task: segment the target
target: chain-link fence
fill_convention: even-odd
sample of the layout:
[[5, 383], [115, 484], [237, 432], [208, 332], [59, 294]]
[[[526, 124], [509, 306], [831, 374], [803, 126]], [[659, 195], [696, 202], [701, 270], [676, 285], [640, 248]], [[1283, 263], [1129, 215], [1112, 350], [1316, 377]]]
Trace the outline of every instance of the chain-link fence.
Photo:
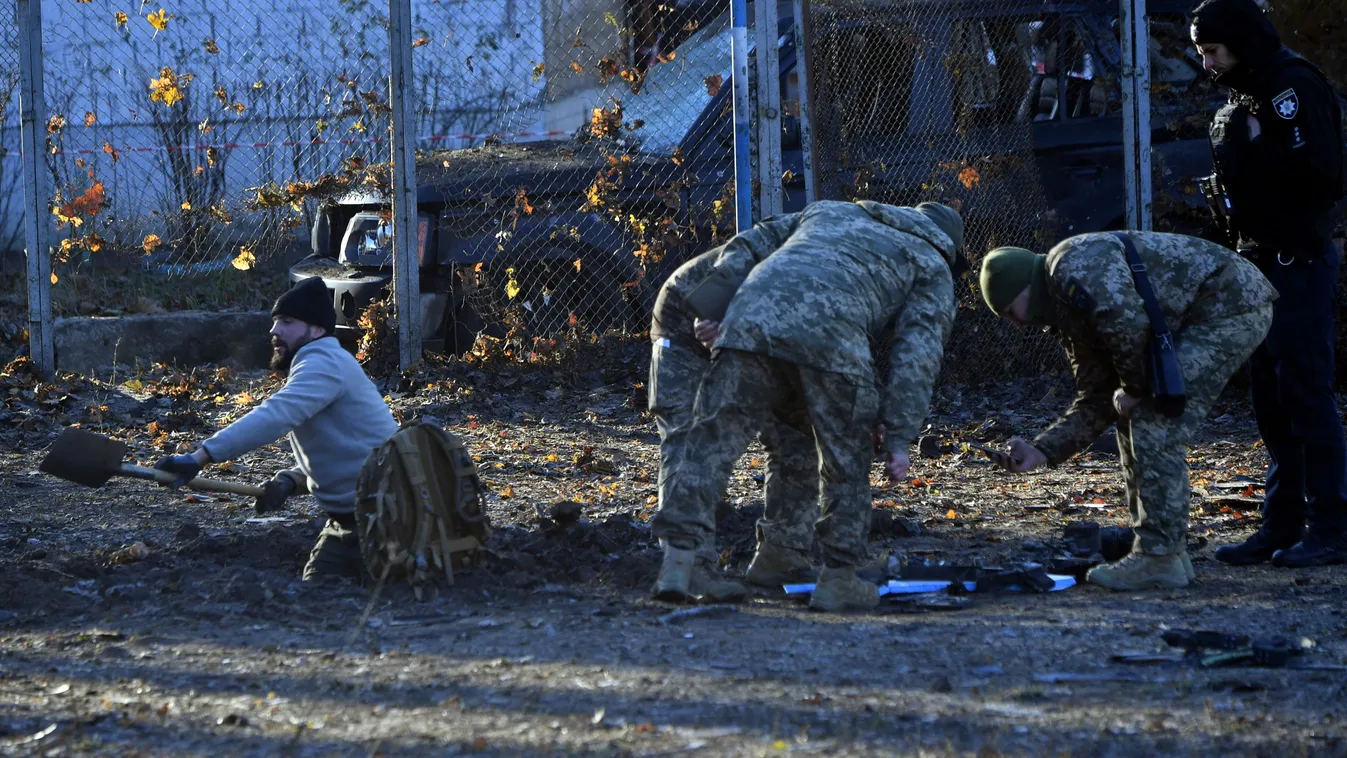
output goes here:
[[[306, 247], [319, 195], [344, 189], [389, 159], [388, 36], [370, 3], [350, 0], [333, 3], [296, 0], [261, 5], [240, 0], [179, 0], [167, 8], [144, 3], [44, 2], [43, 36], [49, 172], [55, 228], [53, 301], [59, 313], [97, 313], [177, 307], [258, 307], [277, 293], [258, 286], [257, 268], [278, 267], [283, 253]], [[127, 289], [159, 295], [126, 304]]]
[[[1037, 118], [1091, 106], [1092, 80], [1061, 77], [1070, 89], [1057, 106], [1055, 55], [1045, 47], [1059, 34], [1057, 15], [1040, 13], [1049, 3], [1025, 3], [1020, 6], [959, 3], [881, 3], [870, 0], [838, 0], [815, 5], [812, 55], [817, 87], [816, 123], [822, 191], [828, 198], [869, 199], [908, 206], [929, 199], [958, 206], [964, 214], [967, 249], [975, 264], [990, 247], [1013, 244], [1042, 250], [1054, 230], [1050, 207], [1041, 186], [1031, 130]], [[945, 375], [962, 379], [989, 379], [1015, 372], [1043, 370], [1059, 361], [1060, 347], [1043, 335], [1024, 335], [987, 312], [970, 278], [960, 286], [960, 313], [945, 364]]]
[[[416, 2], [414, 63], [420, 123], [420, 210], [435, 235], [422, 259], [423, 291], [446, 294], [443, 319], [427, 306], [423, 332], [443, 338], [446, 349], [463, 350], [482, 329], [488, 335], [477, 347], [523, 356], [544, 354], [566, 341], [591, 340], [604, 332], [631, 335], [647, 327], [648, 308], [663, 275], [733, 224], [731, 209], [718, 203], [732, 178], [732, 149], [723, 134], [729, 100], [729, 30], [725, 3], [678, 4], [637, 0], [546, 0], [540, 3], [494, 0], [478, 2]], [[332, 210], [333, 242], [338, 228], [370, 209], [354, 205]]]
[[[422, 333], [431, 349], [535, 356], [607, 333], [631, 336], [644, 331], [657, 287], [675, 266], [730, 235], [735, 229], [729, 4], [714, 0], [412, 0], [412, 44]], [[121, 9], [98, 0], [43, 4], [49, 174], [52, 180], [58, 312], [99, 312], [99, 299], [124, 293], [126, 277], [99, 274], [107, 268], [160, 280], [179, 292], [205, 285], [259, 306], [284, 284], [259, 280], [259, 268], [279, 279], [321, 275], [335, 294], [342, 334], [353, 335], [369, 320], [391, 285], [389, 13], [382, 0], [286, 0], [263, 7], [237, 0], [186, 0]], [[777, 2], [780, 70], [771, 75], [781, 91], [785, 211], [804, 207], [802, 134], [813, 133], [820, 197], [910, 204], [933, 198], [961, 206], [974, 263], [993, 245], [1016, 244], [1042, 250], [1061, 235], [1119, 226], [1122, 215], [1120, 64], [1114, 0], [1062, 5], [1042, 0], [1000, 2], [814, 0], [808, 51], [795, 51], [793, 2]], [[1052, 340], [1011, 330], [982, 310], [971, 279], [962, 285], [962, 311], [946, 369], [952, 379], [985, 379], [1059, 365], [1060, 351]], [[6, 232], [21, 240], [22, 187], [0, 194]], [[812, 60], [812, 124], [800, 124], [799, 71], [803, 52]], [[1190, 54], [1178, 53], [1166, 91], [1183, 92], [1197, 75]], [[1156, 164], [1175, 177], [1195, 175], [1184, 155], [1159, 145]], [[17, 147], [17, 109], [10, 106], [0, 136]], [[19, 161], [5, 156], [0, 183], [19, 183]], [[144, 308], [191, 306], [182, 298]]]
[[0, 281], [6, 284], [0, 288], [0, 349], [8, 353], [21, 347], [26, 340], [27, 294], [23, 285], [23, 247], [22, 214], [23, 196], [19, 106], [19, 28], [15, 16], [15, 8], [11, 7], [9, 14], [0, 30]]

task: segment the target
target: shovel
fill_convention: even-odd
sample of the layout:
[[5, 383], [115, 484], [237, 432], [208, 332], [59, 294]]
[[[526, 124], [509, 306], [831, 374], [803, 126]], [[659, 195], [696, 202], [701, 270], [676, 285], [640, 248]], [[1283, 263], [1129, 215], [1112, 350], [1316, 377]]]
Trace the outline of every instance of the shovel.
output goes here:
[[[178, 478], [175, 474], [157, 469], [122, 463], [128, 449], [125, 443], [78, 428], [67, 428], [55, 441], [39, 467], [42, 472], [89, 487], [100, 487], [115, 475], [150, 480], [170, 485]], [[263, 496], [264, 488], [232, 482], [206, 479], [198, 477], [186, 483], [186, 487], [196, 490], [222, 492], [254, 497]]]

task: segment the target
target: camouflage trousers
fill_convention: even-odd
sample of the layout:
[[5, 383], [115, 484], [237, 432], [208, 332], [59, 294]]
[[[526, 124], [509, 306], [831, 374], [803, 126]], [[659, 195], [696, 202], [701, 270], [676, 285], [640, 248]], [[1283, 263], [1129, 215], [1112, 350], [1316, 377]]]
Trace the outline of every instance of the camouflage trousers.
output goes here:
[[661, 488], [664, 499], [652, 524], [654, 534], [676, 545], [694, 546], [714, 538], [714, 507], [724, 494], [732, 468], [759, 430], [776, 420], [804, 435], [812, 425], [822, 508], [815, 530], [828, 566], [857, 565], [865, 559], [871, 507], [869, 473], [873, 452], [871, 432], [878, 413], [878, 393], [871, 382], [859, 383], [854, 377], [804, 367], [762, 355], [728, 349], [717, 352], [699, 388], [694, 405], [694, 418], [683, 440], [683, 453], [677, 456]]
[[1133, 412], [1131, 418], [1118, 420], [1117, 438], [1124, 475], [1127, 501], [1136, 536], [1134, 550], [1151, 555], [1177, 554], [1185, 550], [1191, 492], [1187, 461], [1188, 444], [1231, 377], [1264, 339], [1273, 318], [1271, 305], [1211, 323], [1187, 325], [1177, 336], [1180, 362], [1187, 400], [1184, 412], [1178, 418], [1167, 418], [1144, 400]]
[[[757, 434], [766, 451], [765, 504], [764, 515], [756, 524], [756, 540], [807, 552], [812, 549], [818, 496], [817, 459], [812, 433], [799, 425], [800, 418], [785, 422], [772, 417]], [[679, 455], [684, 454], [698, 387], [711, 362], [698, 351], [675, 343], [657, 342], [653, 345], [648, 389], [650, 410], [655, 417], [661, 440], [658, 496], [660, 511], [668, 519], [686, 519], [689, 515], [670, 505], [669, 490], [671, 475]], [[714, 554], [714, 533], [706, 532], [699, 537], [697, 551], [708, 557]]]

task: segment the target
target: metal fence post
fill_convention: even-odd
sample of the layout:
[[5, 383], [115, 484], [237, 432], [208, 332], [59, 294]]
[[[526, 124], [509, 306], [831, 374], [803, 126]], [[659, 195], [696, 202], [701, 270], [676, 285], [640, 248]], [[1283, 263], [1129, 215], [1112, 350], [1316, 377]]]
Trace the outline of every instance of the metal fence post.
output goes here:
[[1152, 228], [1152, 186], [1151, 159], [1149, 33], [1145, 0], [1120, 0], [1121, 42], [1123, 57], [1122, 102], [1124, 133], [1123, 137], [1127, 228], [1135, 230], [1148, 230]]
[[757, 90], [758, 197], [761, 217], [766, 218], [782, 214], [781, 101], [778, 38], [778, 12], [776, 0], [756, 0], [755, 5], [755, 19]]
[[750, 124], [747, 59], [747, 13], [746, 0], [731, 0], [732, 48], [732, 71], [731, 75], [734, 131], [734, 161], [736, 232], [742, 232], [752, 227], [752, 174], [750, 154]]
[[17, 0], [16, 17], [19, 28], [21, 82], [20, 87], [22, 169], [24, 181], [25, 214], [24, 225], [27, 271], [29, 354], [39, 372], [49, 378], [54, 375], [55, 367], [51, 297], [51, 230], [47, 173], [45, 169], [46, 142], [45, 138], [46, 114], [43, 85], [41, 0]]
[[390, 101], [392, 108], [392, 173], [394, 258], [394, 299], [397, 318], [400, 369], [405, 371], [421, 359], [421, 319], [419, 269], [419, 233], [414, 128], [414, 94], [412, 90], [412, 17], [410, 0], [390, 0], [390, 50], [391, 56]]
[[814, 150], [812, 125], [813, 113], [813, 93], [811, 87], [813, 81], [811, 44], [812, 40], [812, 18], [809, 0], [793, 0], [796, 70], [798, 78], [800, 134], [806, 205], [813, 202], [821, 196], [817, 184], [818, 174]]

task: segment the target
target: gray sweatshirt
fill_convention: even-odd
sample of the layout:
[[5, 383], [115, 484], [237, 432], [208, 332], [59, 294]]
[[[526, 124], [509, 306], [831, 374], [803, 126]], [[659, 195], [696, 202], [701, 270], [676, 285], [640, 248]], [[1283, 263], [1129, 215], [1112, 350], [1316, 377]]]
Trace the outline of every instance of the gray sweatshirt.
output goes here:
[[297, 481], [297, 492], [312, 492], [321, 507], [329, 513], [353, 512], [358, 474], [368, 455], [397, 431], [397, 424], [383, 398], [353, 356], [333, 337], [325, 337], [304, 345], [296, 353], [285, 385], [265, 402], [202, 443], [213, 461], [226, 461], [288, 435], [298, 466], [280, 473]]

